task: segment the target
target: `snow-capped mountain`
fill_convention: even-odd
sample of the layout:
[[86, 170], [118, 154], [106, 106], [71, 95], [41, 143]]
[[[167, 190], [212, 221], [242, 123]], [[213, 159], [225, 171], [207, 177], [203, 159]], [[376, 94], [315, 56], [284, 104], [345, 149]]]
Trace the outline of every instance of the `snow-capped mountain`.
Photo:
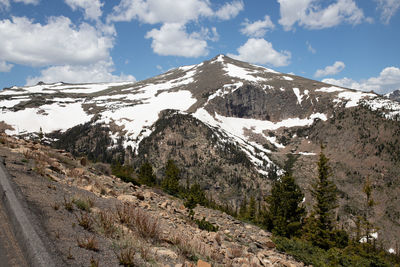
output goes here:
[[400, 89], [396, 90], [384, 95], [386, 97], [390, 99], [395, 101], [400, 102]]
[[[389, 184], [399, 184], [400, 162], [400, 104], [375, 94], [338, 87], [235, 60], [220, 54], [211, 60], [195, 65], [180, 67], [150, 79], [134, 83], [82, 84], [40, 84], [28, 87], [11, 87], [0, 91], [0, 125], [7, 133], [34, 136], [41, 130], [55, 144], [72, 152], [89, 154], [92, 159], [110, 161], [116, 157], [128, 164], [135, 164], [145, 159], [149, 160], [161, 176], [164, 162], [171, 157], [182, 167], [185, 180], [199, 182], [222, 201], [226, 201], [235, 206], [246, 193], [255, 193], [260, 198], [267, 192], [271, 183], [271, 171], [275, 166], [280, 173], [285, 168], [292, 168], [298, 182], [306, 192], [306, 204], [309, 198], [308, 188], [315, 171], [315, 162], [322, 143], [326, 146], [325, 151], [330, 157], [335, 180], [341, 193], [341, 206], [339, 213], [343, 224], [349, 228], [348, 221], [356, 215], [361, 202], [363, 178], [368, 176], [380, 187], [381, 193], [376, 208], [391, 214], [400, 214], [400, 205], [388, 205], [396, 198], [398, 189]], [[399, 218], [380, 213], [377, 222], [383, 229], [396, 228], [400, 234]]]

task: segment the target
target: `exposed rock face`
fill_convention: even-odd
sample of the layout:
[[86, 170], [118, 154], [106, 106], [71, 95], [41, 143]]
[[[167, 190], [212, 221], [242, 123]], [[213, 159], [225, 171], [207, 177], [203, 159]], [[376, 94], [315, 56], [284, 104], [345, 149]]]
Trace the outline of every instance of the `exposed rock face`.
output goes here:
[[385, 97], [389, 98], [390, 99], [395, 101], [400, 102], [400, 89], [396, 90], [392, 92], [385, 95]]
[[251, 193], [257, 196], [261, 199], [266, 192], [271, 182], [268, 178], [260, 174], [255, 170], [247, 156], [236, 144], [225, 140], [220, 136], [223, 134], [216, 129], [211, 128], [200, 121], [187, 114], [182, 114], [175, 111], [165, 111], [155, 125], [152, 133], [140, 143], [138, 154], [135, 160], [137, 167], [146, 160], [152, 163], [160, 179], [164, 176], [164, 168], [168, 159], [173, 159], [178, 165], [181, 171], [181, 184], [185, 186], [199, 183], [203, 188], [207, 189], [209, 195], [216, 200], [220, 200], [235, 207], [242, 198], [238, 197]]

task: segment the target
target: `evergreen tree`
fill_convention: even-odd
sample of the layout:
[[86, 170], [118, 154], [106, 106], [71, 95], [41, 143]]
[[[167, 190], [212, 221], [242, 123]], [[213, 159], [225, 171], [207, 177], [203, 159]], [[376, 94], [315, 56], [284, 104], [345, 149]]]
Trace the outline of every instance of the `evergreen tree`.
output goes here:
[[266, 216], [265, 221], [267, 228], [275, 234], [287, 237], [297, 236], [302, 226], [302, 220], [305, 214], [305, 210], [301, 203], [305, 195], [301, 191], [300, 187], [296, 184], [294, 178], [290, 173], [286, 173], [284, 176], [276, 180], [273, 185], [271, 191], [271, 195], [266, 198], [269, 209], [264, 216]]
[[248, 211], [247, 213], [247, 197], [245, 196], [240, 206], [239, 213], [239, 218], [245, 219], [247, 215]]
[[156, 177], [153, 171], [153, 169], [151, 165], [148, 161], [145, 161], [141, 166], [139, 170], [138, 178], [140, 183], [150, 186], [153, 186], [156, 182]]
[[337, 206], [337, 189], [334, 183], [329, 180], [332, 174], [328, 163], [329, 159], [323, 154], [323, 147], [321, 147], [318, 164], [318, 174], [317, 181], [312, 186], [311, 193], [314, 198], [315, 203], [313, 207], [313, 210], [310, 216], [307, 220], [307, 224], [305, 238], [312, 242], [315, 245], [324, 249], [328, 249], [336, 245], [336, 243], [341, 241], [336, 240], [340, 236], [344, 236], [340, 238], [346, 239], [345, 235], [343, 231], [334, 231], [334, 211]]
[[165, 177], [162, 182], [161, 185], [164, 191], [172, 195], [177, 195], [179, 191], [179, 179], [180, 171], [178, 167], [176, 165], [173, 160], [168, 160], [166, 165], [165, 172]]

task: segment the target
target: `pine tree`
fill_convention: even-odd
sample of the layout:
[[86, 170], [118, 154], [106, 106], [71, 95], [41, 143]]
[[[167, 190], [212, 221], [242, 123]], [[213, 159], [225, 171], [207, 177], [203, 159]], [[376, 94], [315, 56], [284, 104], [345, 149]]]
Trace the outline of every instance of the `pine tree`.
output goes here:
[[140, 183], [150, 186], [153, 186], [156, 182], [156, 177], [154, 174], [153, 169], [151, 165], [148, 161], [145, 161], [141, 166], [139, 170], [138, 178]]
[[[315, 203], [311, 215], [307, 220], [307, 224], [305, 238], [311, 241], [315, 245], [324, 249], [328, 249], [336, 245], [336, 235], [339, 231], [334, 231], [334, 211], [337, 206], [337, 189], [334, 183], [328, 179], [332, 176], [331, 170], [328, 164], [329, 159], [323, 154], [323, 147], [321, 147], [318, 164], [318, 174], [317, 181], [312, 186], [311, 193], [314, 198]], [[340, 236], [343, 235], [343, 231], [340, 231]]]
[[265, 222], [268, 229], [274, 233], [281, 236], [290, 237], [298, 235], [302, 225], [302, 221], [305, 214], [305, 208], [301, 205], [304, 195], [301, 191], [300, 187], [296, 184], [292, 175], [287, 172], [284, 176], [276, 180], [273, 185], [271, 191], [271, 195], [265, 198], [269, 208], [266, 214]]
[[161, 185], [163, 189], [163, 190], [172, 195], [177, 195], [179, 191], [179, 179], [180, 171], [178, 167], [176, 165], [173, 160], [168, 160], [166, 165], [165, 172], [165, 177], [162, 182]]
[[245, 219], [247, 215], [248, 211], [247, 213], [247, 197], [245, 196], [240, 206], [239, 213], [239, 217], [243, 219]]

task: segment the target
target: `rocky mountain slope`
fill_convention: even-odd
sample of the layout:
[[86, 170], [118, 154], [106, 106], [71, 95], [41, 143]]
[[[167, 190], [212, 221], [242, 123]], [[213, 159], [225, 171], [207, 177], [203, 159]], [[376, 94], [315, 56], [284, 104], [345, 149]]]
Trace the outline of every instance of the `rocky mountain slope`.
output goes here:
[[355, 228], [354, 217], [362, 213], [362, 188], [367, 176], [372, 181], [377, 204], [374, 208], [373, 222], [379, 226], [379, 235], [390, 247], [400, 240], [400, 207], [398, 203], [400, 163], [399, 126], [400, 104], [378, 95], [334, 86], [235, 60], [220, 54], [211, 60], [195, 65], [176, 68], [153, 78], [135, 83], [101, 84], [40, 84], [30, 87], [10, 87], [0, 92], [1, 122], [7, 133], [33, 137], [38, 137], [41, 128], [45, 136], [45, 141], [76, 154], [87, 154], [91, 159], [109, 162], [117, 160], [137, 167], [147, 158], [155, 168], [161, 180], [166, 159], [174, 159], [183, 171], [181, 182], [197, 182], [219, 201], [237, 207], [245, 195], [253, 195], [261, 200], [268, 192], [271, 182], [271, 171], [275, 166], [280, 174], [289, 156], [292, 160], [294, 176], [306, 195], [305, 205], [311, 205], [309, 188], [316, 171], [316, 156], [320, 151], [321, 142], [326, 146], [325, 152], [331, 160], [333, 177], [340, 193], [339, 221], [347, 229]]
[[101, 163], [94, 164], [74, 157], [69, 153], [28, 141], [16, 139], [5, 135], [0, 135], [0, 157], [4, 159], [4, 164], [23, 196], [29, 204], [30, 215], [40, 222], [43, 232], [41, 236], [46, 243], [57, 265], [62, 266], [169, 266], [182, 267], [235, 266], [304, 266], [304, 264], [296, 261], [291, 257], [277, 251], [269, 233], [255, 226], [239, 221], [224, 213], [199, 206], [195, 208], [195, 220], [204, 218], [218, 228], [216, 232], [202, 230], [191, 220], [181, 200], [166, 195], [161, 191], [145, 187], [139, 187], [123, 182], [117, 177], [107, 174], [109, 166]]
[[400, 102], [400, 89], [399, 89], [385, 95], [385, 97], [389, 98], [390, 99], [395, 101]]

